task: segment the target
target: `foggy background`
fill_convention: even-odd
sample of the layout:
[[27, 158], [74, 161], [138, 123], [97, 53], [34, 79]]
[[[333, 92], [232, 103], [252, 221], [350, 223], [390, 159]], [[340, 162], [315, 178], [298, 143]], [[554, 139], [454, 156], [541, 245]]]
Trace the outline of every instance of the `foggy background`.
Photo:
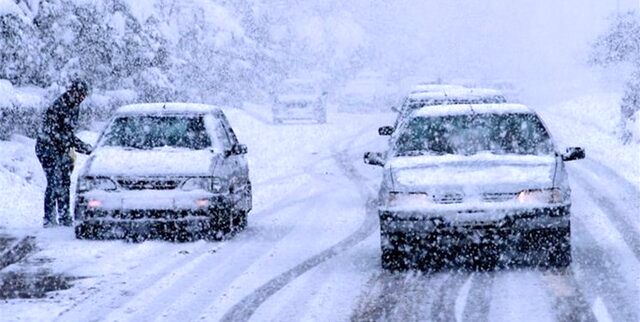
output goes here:
[[[640, 8], [640, 2], [632, 0], [623, 1], [579, 0], [555, 1], [549, 0], [510, 1], [506, 0], [470, 1], [458, 0], [429, 2], [403, 0], [394, 2], [380, 1], [351, 1], [347, 4], [325, 2], [307, 6], [299, 5], [319, 13], [335, 11], [348, 12], [361, 27], [348, 33], [353, 43], [362, 43], [370, 49], [366, 52], [363, 65], [374, 70], [382, 71], [396, 79], [413, 75], [446, 79], [489, 80], [499, 79], [510, 80], [521, 86], [525, 100], [561, 97], [606, 85], [615, 90], [619, 90], [625, 75], [614, 76], [587, 64], [591, 47], [597, 36], [605, 31], [611, 17], [617, 13]], [[318, 38], [301, 39], [311, 47], [317, 46]]]
[[38, 96], [27, 103], [13, 102], [5, 95], [0, 105], [45, 105], [77, 74], [93, 83], [95, 96], [85, 106], [115, 106], [125, 102], [178, 100], [210, 103], [237, 107], [247, 102], [268, 103], [277, 85], [285, 78], [319, 74], [328, 79], [331, 95], [336, 96], [348, 81], [368, 73], [385, 80], [398, 99], [413, 82], [437, 80], [462, 83], [506, 81], [517, 85], [524, 103], [546, 103], [591, 91], [622, 92], [624, 83], [633, 68], [622, 65], [603, 68], [588, 64], [593, 44], [610, 26], [615, 15], [640, 10], [640, 0], [529, 0], [443, 1], [397, 0], [310, 1], [290, 0], [150, 0], [146, 1], [126, 0], [0, 0], [0, 82], [0, 92], [11, 92], [11, 87], [32, 88], [27, 94]]

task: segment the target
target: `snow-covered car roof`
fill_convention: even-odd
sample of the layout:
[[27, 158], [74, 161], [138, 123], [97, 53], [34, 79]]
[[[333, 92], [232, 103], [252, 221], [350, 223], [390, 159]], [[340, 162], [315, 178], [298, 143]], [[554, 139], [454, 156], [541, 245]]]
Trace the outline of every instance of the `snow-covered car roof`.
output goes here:
[[449, 84], [418, 84], [411, 87], [410, 92], [411, 94], [418, 93], [444, 91], [455, 90], [460, 89], [464, 89], [465, 87], [461, 85]]
[[474, 114], [496, 114], [519, 113], [527, 113], [536, 114], [533, 110], [526, 106], [521, 104], [502, 103], [500, 104], [470, 104], [450, 105], [428, 106], [414, 111], [412, 115], [414, 117], [426, 117], [451, 115]]
[[218, 107], [210, 105], [193, 103], [180, 103], [174, 102], [168, 103], [147, 103], [126, 105], [119, 108], [116, 112], [118, 114], [177, 114], [203, 114], [221, 110]]
[[412, 100], [428, 100], [451, 99], [460, 99], [498, 96], [502, 96], [502, 92], [492, 89], [478, 88], [450, 87], [452, 88], [428, 92], [421, 92], [411, 93], [408, 98]]

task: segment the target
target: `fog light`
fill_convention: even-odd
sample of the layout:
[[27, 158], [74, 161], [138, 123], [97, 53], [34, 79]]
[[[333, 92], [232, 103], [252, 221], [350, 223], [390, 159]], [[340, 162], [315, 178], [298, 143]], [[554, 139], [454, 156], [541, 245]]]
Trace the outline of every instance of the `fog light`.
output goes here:
[[87, 205], [90, 208], [98, 208], [102, 206], [102, 201], [93, 199], [91, 201], [90, 199]]
[[208, 207], [209, 205], [209, 200], [207, 199], [197, 199], [196, 201], [196, 205], [201, 208]]

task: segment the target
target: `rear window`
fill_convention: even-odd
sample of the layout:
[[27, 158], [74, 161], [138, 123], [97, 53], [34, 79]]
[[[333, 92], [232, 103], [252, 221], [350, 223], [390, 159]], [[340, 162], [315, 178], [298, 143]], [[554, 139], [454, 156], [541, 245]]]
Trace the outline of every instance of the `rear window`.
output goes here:
[[102, 141], [102, 145], [109, 146], [116, 146], [140, 149], [151, 149], [163, 147], [184, 148], [196, 150], [205, 149], [212, 146], [211, 139], [206, 130], [205, 124], [202, 116], [125, 116], [116, 118], [110, 125]]

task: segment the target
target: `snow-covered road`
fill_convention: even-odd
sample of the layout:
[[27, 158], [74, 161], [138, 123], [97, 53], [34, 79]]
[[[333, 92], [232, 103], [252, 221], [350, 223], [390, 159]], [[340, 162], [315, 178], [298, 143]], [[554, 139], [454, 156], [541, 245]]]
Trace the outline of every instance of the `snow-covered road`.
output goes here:
[[[53, 293], [42, 299], [0, 301], [0, 320], [121, 321], [155, 320], [166, 321], [218, 320], [323, 321], [366, 320], [502, 321], [559, 320], [640, 321], [640, 192], [637, 184], [591, 157], [569, 165], [573, 194], [572, 238], [574, 262], [567, 272], [556, 272], [528, 268], [487, 271], [445, 271], [437, 273], [386, 273], [381, 270], [379, 260], [379, 231], [376, 213], [371, 203], [380, 180], [381, 169], [362, 164], [363, 151], [384, 149], [385, 139], [376, 136], [376, 127], [391, 122], [392, 114], [330, 114], [328, 125], [303, 124], [271, 125], [258, 109], [247, 112], [232, 110], [226, 112], [239, 137], [249, 148], [250, 168], [254, 189], [254, 206], [247, 229], [227, 241], [180, 243], [149, 241], [137, 244], [120, 241], [77, 241], [69, 228], [39, 229], [42, 177], [30, 149], [18, 164], [33, 171], [34, 180], [7, 171], [1, 172], [4, 206], [0, 211], [0, 223], [6, 232], [19, 236], [34, 235], [40, 250], [25, 261], [9, 266], [4, 270], [43, 269], [78, 277], [70, 289]], [[561, 145], [573, 143], [564, 135], [559, 137]], [[15, 173], [28, 173], [19, 166]], [[555, 122], [549, 122], [554, 132]]]

